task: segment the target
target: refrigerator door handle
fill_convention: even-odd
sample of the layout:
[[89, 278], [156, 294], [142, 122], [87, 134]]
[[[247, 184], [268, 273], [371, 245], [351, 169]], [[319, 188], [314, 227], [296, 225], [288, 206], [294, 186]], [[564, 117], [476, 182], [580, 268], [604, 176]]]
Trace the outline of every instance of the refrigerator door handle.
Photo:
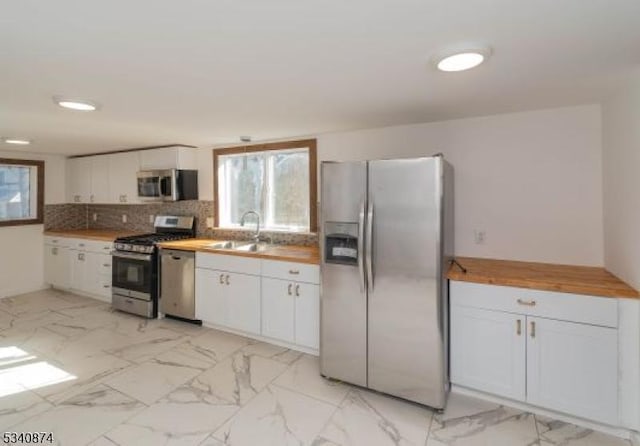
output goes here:
[[360, 278], [360, 289], [361, 293], [364, 293], [366, 284], [365, 279], [364, 252], [365, 223], [365, 202], [363, 199], [361, 206], [359, 214], [359, 224], [358, 228], [359, 232], [357, 246], [358, 244], [358, 266]]
[[373, 204], [370, 200], [368, 204], [367, 217], [366, 246], [365, 245], [366, 260], [366, 274], [368, 281], [368, 289], [370, 293], [373, 290], [374, 286], [373, 259], [373, 231], [374, 209]]

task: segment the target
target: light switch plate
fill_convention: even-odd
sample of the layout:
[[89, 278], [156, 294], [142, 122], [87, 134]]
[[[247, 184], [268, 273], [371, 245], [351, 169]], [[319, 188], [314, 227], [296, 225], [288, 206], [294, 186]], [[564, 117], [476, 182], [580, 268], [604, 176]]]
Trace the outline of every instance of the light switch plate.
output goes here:
[[206, 224], [207, 228], [212, 229], [214, 225], [214, 219], [211, 217], [207, 217], [206, 220]]
[[98, 220], [98, 215], [97, 213], [93, 213], [92, 218], [92, 219], [94, 222]]
[[122, 223], [127, 223], [127, 216], [126, 214], [122, 214]]
[[149, 223], [153, 224], [154, 222], [154, 216], [155, 215], [151, 214], [149, 216]]

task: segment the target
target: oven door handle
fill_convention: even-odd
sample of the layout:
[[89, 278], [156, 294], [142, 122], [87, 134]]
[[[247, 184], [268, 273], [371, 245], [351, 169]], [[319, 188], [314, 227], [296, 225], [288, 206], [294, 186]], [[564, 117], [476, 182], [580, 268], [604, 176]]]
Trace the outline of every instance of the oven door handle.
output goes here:
[[137, 260], [147, 261], [151, 261], [152, 257], [150, 254], [142, 254], [126, 252], [118, 251], [112, 251], [111, 254], [114, 257]]

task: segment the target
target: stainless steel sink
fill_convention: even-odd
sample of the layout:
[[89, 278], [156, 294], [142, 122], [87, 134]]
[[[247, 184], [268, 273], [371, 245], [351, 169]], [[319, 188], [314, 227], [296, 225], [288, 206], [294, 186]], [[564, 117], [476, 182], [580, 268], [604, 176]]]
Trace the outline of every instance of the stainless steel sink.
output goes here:
[[219, 241], [221, 242], [212, 243], [206, 246], [213, 249], [237, 249], [237, 247], [248, 244], [246, 243], [248, 242], [238, 241]]
[[237, 251], [250, 252], [258, 252], [263, 251], [267, 248], [267, 244], [261, 243], [250, 243], [239, 246], [232, 248]]

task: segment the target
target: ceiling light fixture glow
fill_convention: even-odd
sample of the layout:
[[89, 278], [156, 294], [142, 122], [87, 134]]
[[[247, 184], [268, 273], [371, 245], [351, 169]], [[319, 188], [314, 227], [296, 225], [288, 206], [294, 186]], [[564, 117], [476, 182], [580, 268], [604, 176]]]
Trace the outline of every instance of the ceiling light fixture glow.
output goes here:
[[78, 111], [93, 111], [98, 110], [99, 106], [96, 102], [91, 101], [72, 99], [54, 96], [54, 102], [61, 107]]
[[469, 49], [446, 53], [435, 59], [436, 66], [440, 71], [449, 72], [454, 72], [467, 70], [475, 67], [481, 64], [490, 56], [491, 52], [490, 48], [482, 48], [478, 49]]
[[31, 141], [27, 139], [19, 138], [2, 138], [3, 143], [18, 145], [27, 145], [31, 144]]

